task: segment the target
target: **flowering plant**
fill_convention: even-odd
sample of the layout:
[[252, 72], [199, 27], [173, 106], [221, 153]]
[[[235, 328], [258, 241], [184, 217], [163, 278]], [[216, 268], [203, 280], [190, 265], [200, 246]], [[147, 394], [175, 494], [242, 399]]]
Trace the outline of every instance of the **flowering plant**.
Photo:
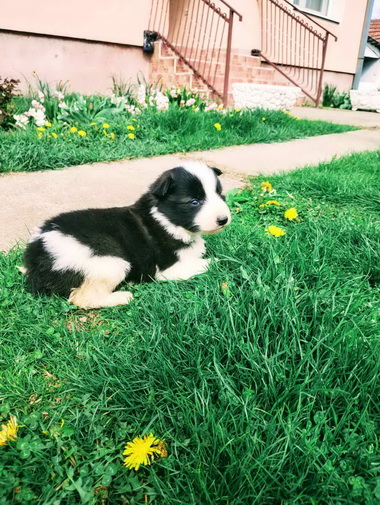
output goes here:
[[145, 109], [149, 107], [154, 108], [160, 111], [168, 110], [169, 106], [169, 100], [163, 92], [157, 88], [153, 88], [145, 85], [146, 84], [140, 84], [137, 90], [137, 100], [141, 108]]
[[168, 99], [170, 104], [176, 105], [180, 107], [189, 108], [195, 111], [204, 110], [207, 105], [206, 101], [197, 93], [184, 87], [182, 88], [177, 88], [173, 87], [170, 89], [166, 90], [166, 95]]

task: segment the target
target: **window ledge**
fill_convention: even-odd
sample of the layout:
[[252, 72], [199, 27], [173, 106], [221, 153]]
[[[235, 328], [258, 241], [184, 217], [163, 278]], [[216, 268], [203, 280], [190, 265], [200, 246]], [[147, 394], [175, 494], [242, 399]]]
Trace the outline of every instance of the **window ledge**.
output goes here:
[[295, 6], [295, 11], [299, 11], [309, 15], [310, 16], [322, 19], [336, 24], [340, 24], [340, 21], [339, 21], [328, 16], [323, 15], [315, 11], [304, 8], [300, 8]]

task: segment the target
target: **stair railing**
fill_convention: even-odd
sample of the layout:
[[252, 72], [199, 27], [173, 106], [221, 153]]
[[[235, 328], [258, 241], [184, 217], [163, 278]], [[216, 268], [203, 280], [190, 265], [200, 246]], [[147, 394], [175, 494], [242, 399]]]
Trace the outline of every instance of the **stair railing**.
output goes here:
[[153, 0], [150, 15], [149, 30], [157, 33], [157, 38], [162, 40], [193, 72], [202, 82], [226, 104], [228, 98], [233, 26], [235, 14], [241, 22], [243, 17], [224, 0], [217, 0], [213, 3], [209, 0]]
[[305, 95], [318, 105], [321, 97], [327, 49], [330, 36], [337, 40], [335, 35], [287, 0], [259, 0], [261, 12], [261, 49], [253, 50], [252, 54], [260, 57], [284, 76], [294, 85], [300, 87]]

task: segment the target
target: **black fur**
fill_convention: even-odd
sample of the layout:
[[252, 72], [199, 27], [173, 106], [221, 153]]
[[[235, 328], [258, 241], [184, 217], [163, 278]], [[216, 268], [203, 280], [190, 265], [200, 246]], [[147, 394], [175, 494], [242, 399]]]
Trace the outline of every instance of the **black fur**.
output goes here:
[[[41, 233], [54, 230], [73, 237], [81, 243], [91, 248], [94, 255], [109, 255], [122, 258], [131, 264], [131, 269], [124, 281], [130, 282], [151, 281], [155, 276], [157, 268], [162, 271], [168, 268], [178, 260], [176, 253], [179, 249], [191, 246], [171, 236], [151, 214], [152, 207], [156, 207], [172, 223], [193, 232], [199, 231], [194, 224], [194, 218], [204, 202], [205, 194], [200, 180], [180, 166], [164, 173], [134, 205], [127, 207], [104, 209], [89, 209], [61, 214], [45, 222], [41, 228]], [[52, 270], [53, 260], [45, 249], [41, 237], [28, 244], [24, 256], [24, 264], [27, 270], [26, 276], [29, 287], [32, 291], [49, 294], [56, 293], [68, 297], [71, 290], [81, 285], [84, 279], [83, 275], [73, 270], [57, 271]], [[220, 182], [215, 175], [216, 191], [221, 192]]]

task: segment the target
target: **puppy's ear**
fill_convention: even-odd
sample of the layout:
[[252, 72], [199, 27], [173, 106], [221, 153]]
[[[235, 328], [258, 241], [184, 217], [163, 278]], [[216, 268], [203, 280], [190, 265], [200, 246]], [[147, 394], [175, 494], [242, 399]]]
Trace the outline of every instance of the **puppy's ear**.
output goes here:
[[164, 197], [169, 191], [174, 181], [173, 180], [173, 175], [171, 171], [166, 171], [151, 185], [150, 190], [153, 195], [159, 197]]
[[217, 176], [223, 175], [222, 174], [223, 172], [218, 168], [214, 167], [210, 167], [214, 172]]

